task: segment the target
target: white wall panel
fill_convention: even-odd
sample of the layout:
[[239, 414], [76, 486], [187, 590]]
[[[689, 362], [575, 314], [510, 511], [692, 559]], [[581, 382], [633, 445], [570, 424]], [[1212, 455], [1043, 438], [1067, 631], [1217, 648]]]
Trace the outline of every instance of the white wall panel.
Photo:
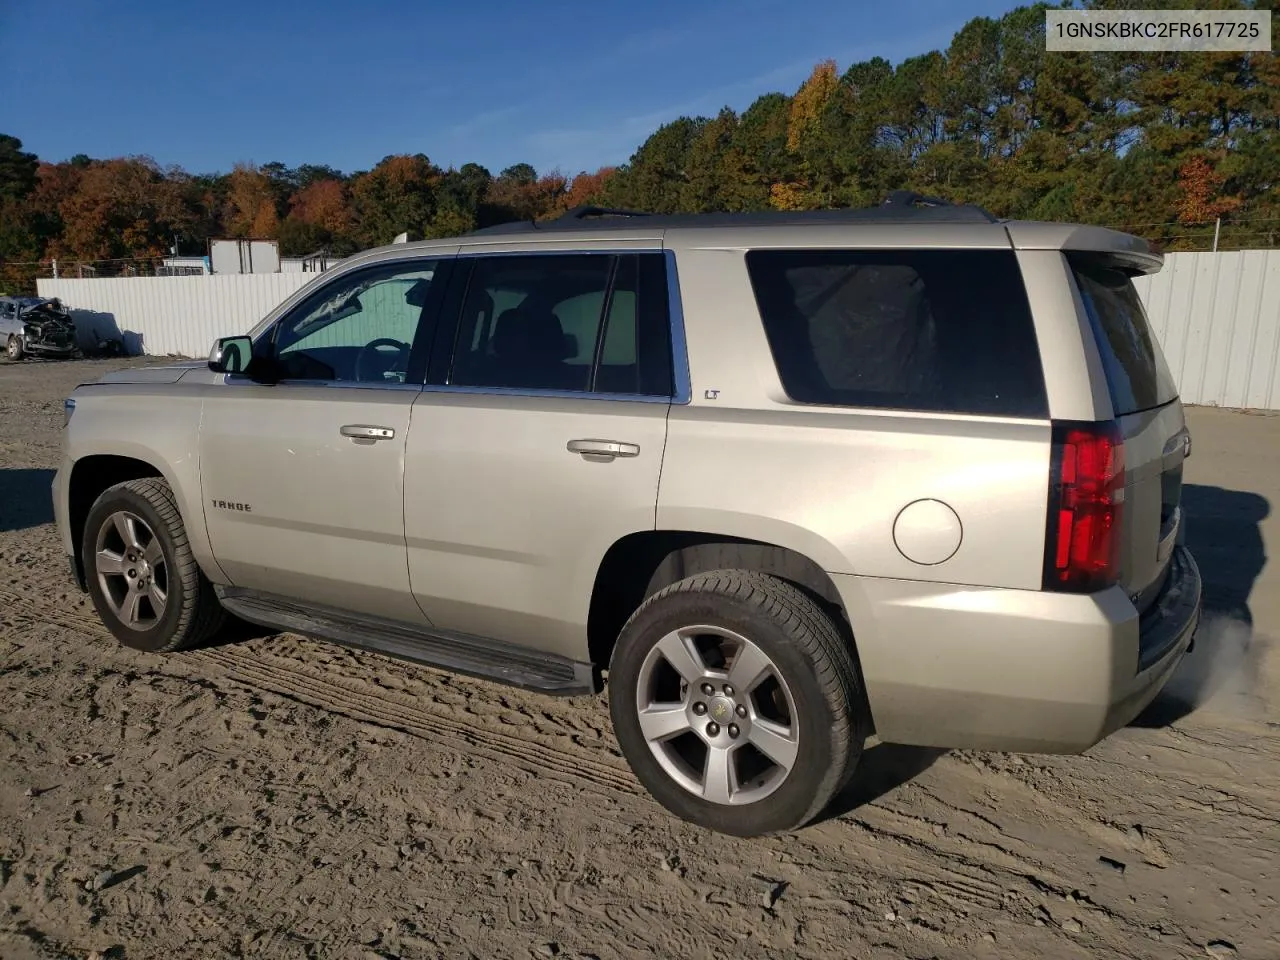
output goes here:
[[1280, 409], [1280, 250], [1250, 250], [1246, 251], [1167, 253], [1163, 269], [1155, 276], [1137, 279], [1136, 286], [1146, 306], [1153, 330], [1162, 346], [1185, 403], [1261, 409]]
[[286, 298], [322, 273], [275, 273], [235, 275], [37, 280], [39, 296], [60, 298], [77, 322], [82, 343], [91, 344], [95, 328], [99, 335], [121, 337], [130, 353], [205, 357], [216, 337], [244, 333]]

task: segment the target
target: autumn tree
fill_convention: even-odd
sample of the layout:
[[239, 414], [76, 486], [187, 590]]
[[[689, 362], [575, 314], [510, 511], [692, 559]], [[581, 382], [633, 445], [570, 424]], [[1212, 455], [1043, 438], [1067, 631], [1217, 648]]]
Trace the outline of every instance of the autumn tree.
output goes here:
[[31, 202], [27, 197], [0, 196], [0, 294], [29, 290], [34, 279], [39, 273], [38, 262], [43, 250]]
[[321, 227], [333, 235], [341, 235], [347, 233], [351, 227], [352, 217], [345, 186], [341, 181], [333, 179], [323, 179], [314, 181], [294, 194], [290, 202], [291, 206], [290, 217]]
[[193, 219], [179, 182], [161, 170], [149, 157], [135, 157], [94, 162], [68, 179], [74, 182], [73, 189], [58, 202], [58, 213], [63, 225], [62, 233], [51, 245], [51, 252], [84, 261], [160, 257], [168, 254], [175, 233], [187, 230]]
[[1216, 171], [1204, 156], [1196, 155], [1187, 160], [1179, 169], [1178, 187], [1179, 193], [1177, 205], [1179, 223], [1195, 225], [1211, 222], [1237, 205], [1237, 198], [1222, 195], [1221, 189], [1226, 177]]
[[251, 164], [236, 164], [228, 179], [225, 221], [227, 232], [233, 237], [263, 239], [275, 239], [279, 222], [277, 189], [270, 176]]
[[600, 205], [610, 179], [617, 168], [605, 166], [592, 173], [580, 172], [572, 178], [563, 197], [563, 205], [566, 210], [581, 206]]
[[351, 185], [351, 198], [355, 221], [354, 236], [362, 247], [371, 247], [388, 243], [403, 231], [420, 238], [428, 234], [436, 203], [436, 192], [442, 174], [424, 154], [387, 156], [370, 171], [356, 177]]
[[786, 150], [795, 160], [791, 175], [772, 184], [770, 190], [770, 202], [773, 207], [784, 210], [806, 209], [831, 204], [831, 192], [826, 183], [814, 185], [815, 156], [824, 152], [824, 121], [829, 103], [837, 91], [838, 81], [835, 61], [827, 60], [817, 64], [790, 102], [787, 119]]
[[316, 179], [296, 191], [289, 200], [290, 209], [286, 218], [279, 224], [278, 237], [282, 256], [298, 256], [310, 253], [322, 248], [350, 252], [355, 246], [349, 240], [353, 219], [344, 183], [336, 179]]
[[519, 163], [504, 169], [489, 186], [485, 194], [484, 220], [488, 223], [522, 220], [535, 220], [545, 218], [561, 208], [561, 199], [567, 188], [567, 178], [555, 171], [539, 177], [535, 169], [527, 163]]

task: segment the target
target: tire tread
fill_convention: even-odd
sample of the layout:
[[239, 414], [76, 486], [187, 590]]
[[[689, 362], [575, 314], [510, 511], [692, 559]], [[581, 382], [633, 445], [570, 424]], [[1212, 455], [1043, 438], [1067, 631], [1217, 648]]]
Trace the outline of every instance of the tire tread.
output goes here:
[[145, 477], [119, 483], [105, 491], [103, 496], [122, 490], [130, 492], [144, 500], [156, 511], [165, 528], [164, 533], [169, 537], [174, 556], [175, 566], [170, 584], [171, 593], [175, 580], [180, 586], [180, 615], [171, 639], [153, 651], [160, 653], [175, 652], [200, 645], [218, 631], [226, 621], [226, 614], [211, 584], [200, 569], [193, 555], [177, 503], [169, 484], [160, 477]]
[[689, 576], [651, 595], [636, 609], [623, 628], [622, 634], [647, 610], [681, 594], [716, 594], [732, 599], [778, 624], [799, 648], [812, 665], [834, 720], [830, 735], [834, 762], [814, 791], [811, 806], [791, 824], [773, 832], [799, 828], [822, 812], [850, 779], [860, 757], [862, 744], [870, 732], [859, 669], [853, 656], [851, 640], [811, 596], [792, 583], [767, 573], [745, 569], [722, 569]]

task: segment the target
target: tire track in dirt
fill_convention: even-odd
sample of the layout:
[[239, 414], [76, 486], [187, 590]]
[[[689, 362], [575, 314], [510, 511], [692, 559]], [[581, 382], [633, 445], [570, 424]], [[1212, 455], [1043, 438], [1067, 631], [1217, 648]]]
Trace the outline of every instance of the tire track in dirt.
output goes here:
[[[466, 712], [440, 703], [437, 710], [425, 708], [423, 700], [359, 680], [336, 675], [296, 659], [277, 656], [266, 650], [227, 648], [197, 650], [169, 656], [176, 666], [205, 665], [223, 677], [253, 692], [269, 691], [292, 700], [382, 728], [391, 729], [514, 766], [535, 775], [549, 776], [604, 795], [641, 795], [640, 786], [621, 759], [614, 765], [594, 758], [565, 734], [570, 749], [533, 739], [527, 731], [515, 736], [465, 721]], [[0, 590], [0, 604], [9, 611], [3, 623], [13, 628], [53, 625], [96, 640], [116, 641], [97, 619]]]
[[488, 752], [492, 758], [514, 763], [529, 772], [556, 775], [593, 788], [604, 785], [612, 792], [639, 794], [638, 784], [621, 762], [616, 766], [603, 763], [583, 753], [533, 741], [526, 736], [512, 736], [459, 720], [460, 713], [424, 709], [415, 698], [343, 677], [335, 677], [299, 661], [286, 661], [268, 654], [251, 657], [219, 649], [194, 652], [193, 658], [219, 666], [226, 675], [256, 689], [267, 689], [352, 718], [401, 730], [412, 735], [444, 742], [464, 751]]

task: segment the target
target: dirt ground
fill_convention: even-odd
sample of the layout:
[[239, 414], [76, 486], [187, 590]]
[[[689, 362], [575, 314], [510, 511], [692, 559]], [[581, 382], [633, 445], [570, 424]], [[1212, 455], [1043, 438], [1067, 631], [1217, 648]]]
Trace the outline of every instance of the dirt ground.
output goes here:
[[1280, 546], [1280, 416], [1192, 409], [1195, 447], [1187, 468], [1190, 540], [1207, 577], [1212, 621], [1171, 687], [1142, 718], [1081, 757], [1026, 757], [871, 745], [853, 785], [820, 823], [785, 838], [749, 842], [703, 832], [671, 818], [642, 792], [616, 750], [603, 697], [558, 701], [287, 635], [250, 639], [163, 658], [118, 647], [71, 584], [53, 526], [48, 485], [57, 459], [63, 398], [76, 383], [132, 361], [0, 364], [0, 958], [162, 958], [677, 957], [1280, 957], [1280, 657], [1265, 638], [1280, 637], [1280, 566], [1266, 561]]

